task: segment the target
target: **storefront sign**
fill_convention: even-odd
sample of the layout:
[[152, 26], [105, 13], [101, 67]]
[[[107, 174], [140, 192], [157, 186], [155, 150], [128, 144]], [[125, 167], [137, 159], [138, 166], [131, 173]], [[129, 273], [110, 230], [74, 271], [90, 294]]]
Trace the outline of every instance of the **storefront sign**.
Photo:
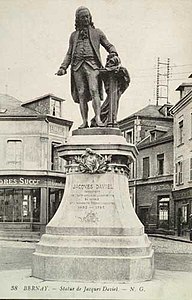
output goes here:
[[50, 124], [50, 133], [59, 134], [57, 135], [62, 135], [63, 136], [65, 132], [65, 128], [62, 126], [61, 126], [54, 124]]
[[64, 178], [63, 181], [56, 179], [49, 179], [47, 180], [47, 184], [48, 186], [59, 187], [64, 187]]
[[64, 177], [63, 179], [59, 178], [47, 178], [24, 176], [8, 176], [4, 177], [0, 177], [0, 186], [40, 186], [40, 187], [44, 186], [59, 187], [63, 187], [64, 185]]
[[18, 178], [12, 178], [0, 179], [0, 185], [39, 185], [41, 180], [39, 179], [32, 179], [28, 178], [20, 177]]
[[192, 189], [188, 189], [186, 190], [174, 191], [173, 194], [173, 196], [175, 200], [177, 199], [181, 199], [192, 198]]
[[170, 190], [172, 187], [172, 185], [168, 184], [162, 184], [158, 185], [152, 185], [151, 187], [151, 191], [157, 191], [166, 190]]

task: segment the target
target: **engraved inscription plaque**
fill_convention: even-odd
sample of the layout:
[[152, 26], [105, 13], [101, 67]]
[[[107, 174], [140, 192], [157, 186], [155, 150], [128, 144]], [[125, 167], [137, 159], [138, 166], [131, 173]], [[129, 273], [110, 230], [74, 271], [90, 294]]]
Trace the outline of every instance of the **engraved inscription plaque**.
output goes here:
[[[109, 174], [95, 174], [95, 177], [88, 174], [76, 174], [75, 177], [72, 173], [69, 177], [69, 197], [66, 204], [66, 210], [70, 212], [66, 217], [66, 222], [69, 217], [70, 224], [77, 226], [84, 226], [88, 227], [99, 226], [112, 226], [115, 222], [117, 227], [119, 226], [118, 222], [117, 201], [115, 201], [115, 184], [114, 177]], [[111, 218], [106, 218], [107, 214], [111, 216]]]

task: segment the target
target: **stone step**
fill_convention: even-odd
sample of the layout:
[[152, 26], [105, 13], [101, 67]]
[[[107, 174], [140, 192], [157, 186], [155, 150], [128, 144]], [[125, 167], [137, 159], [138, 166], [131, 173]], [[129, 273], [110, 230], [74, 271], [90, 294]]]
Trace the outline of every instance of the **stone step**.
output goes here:
[[14, 231], [0, 231], [0, 240], [5, 240], [22, 241], [39, 241], [40, 239], [40, 232], [36, 232], [22, 231], [16, 231], [12, 230]]
[[87, 247], [64, 247], [52, 245], [53, 246], [49, 247], [46, 245], [42, 245], [40, 244], [42, 243], [38, 244], [36, 249], [36, 253], [49, 255], [53, 255], [70, 256], [75, 256], [73, 257], [80, 256], [92, 256], [99, 257], [101, 256], [106, 257], [110, 256], [111, 257], [124, 257], [147, 256], [151, 253], [152, 249], [152, 247], [151, 246], [147, 247], [148, 246], [134, 247], [135, 246], [129, 247], [121, 247], [119, 244], [119, 247]]
[[39, 242], [39, 239], [37, 238], [31, 238], [15, 237], [16, 238], [12, 237], [1, 237], [0, 235], [0, 241], [10, 241], [25, 242], [30, 242], [35, 243]]
[[138, 236], [80, 236], [72, 236], [54, 235], [44, 234], [41, 238], [40, 242], [36, 248], [36, 253], [49, 255], [74, 256], [96, 256], [94, 257], [107, 256], [121, 257], [130, 256], [132, 257], [137, 256], [147, 256], [151, 253], [152, 249], [152, 245], [148, 238], [145, 234]]
[[6, 231], [10, 230], [10, 231], [14, 230], [18, 230], [31, 231], [31, 223], [15, 223], [11, 222], [9, 223], [0, 223], [0, 231], [2, 230], [6, 230]]

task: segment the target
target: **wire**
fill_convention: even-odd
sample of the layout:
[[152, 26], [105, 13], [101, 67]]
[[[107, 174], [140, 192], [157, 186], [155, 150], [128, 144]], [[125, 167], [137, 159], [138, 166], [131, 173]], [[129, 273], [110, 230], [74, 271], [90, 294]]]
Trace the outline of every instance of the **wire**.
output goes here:
[[188, 74], [190, 72], [173, 72], [175, 73], [171, 72], [169, 73], [172, 74]]
[[174, 67], [187, 66], [192, 66], [192, 64], [185, 64], [181, 65], [174, 65], [170, 67]]
[[174, 79], [169, 79], [169, 81], [182, 80], [186, 80], [186, 78], [178, 78]]
[[[188, 66], [192, 66], [192, 64], [184, 64], [182, 65], [170, 65], [170, 68], [174, 68]], [[138, 68], [134, 69], [133, 67], [134, 70], [138, 70], [142, 71], [143, 69], [143, 71], [148, 70], [157, 70], [158, 68], [157, 67], [153, 67], [151, 68], [144, 68], [142, 69]], [[165, 66], [159, 66], [159, 69], [161, 68], [165, 68]]]
[[[171, 79], [170, 78], [171, 77], [172, 77], [176, 75], [188, 74], [191, 72], [177, 72], [175, 73], [171, 72], [170, 71], [169, 76], [169, 80], [173, 80]], [[149, 74], [151, 75], [138, 75], [134, 76], [134, 75], [131, 77], [136, 78], [143, 78], [150, 77], [148, 78], [153, 77], [154, 77], [154, 74]], [[174, 80], [176, 80], [175, 78]]]

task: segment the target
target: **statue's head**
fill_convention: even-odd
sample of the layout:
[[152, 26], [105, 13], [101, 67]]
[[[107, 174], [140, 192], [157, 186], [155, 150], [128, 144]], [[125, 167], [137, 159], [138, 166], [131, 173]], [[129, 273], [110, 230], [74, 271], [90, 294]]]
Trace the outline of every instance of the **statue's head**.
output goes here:
[[88, 8], [82, 6], [80, 7], [76, 10], [75, 18], [76, 16], [75, 22], [75, 26], [76, 30], [78, 30], [82, 28], [86, 27], [90, 25], [93, 27], [94, 27], [92, 20], [92, 17], [90, 12]]

